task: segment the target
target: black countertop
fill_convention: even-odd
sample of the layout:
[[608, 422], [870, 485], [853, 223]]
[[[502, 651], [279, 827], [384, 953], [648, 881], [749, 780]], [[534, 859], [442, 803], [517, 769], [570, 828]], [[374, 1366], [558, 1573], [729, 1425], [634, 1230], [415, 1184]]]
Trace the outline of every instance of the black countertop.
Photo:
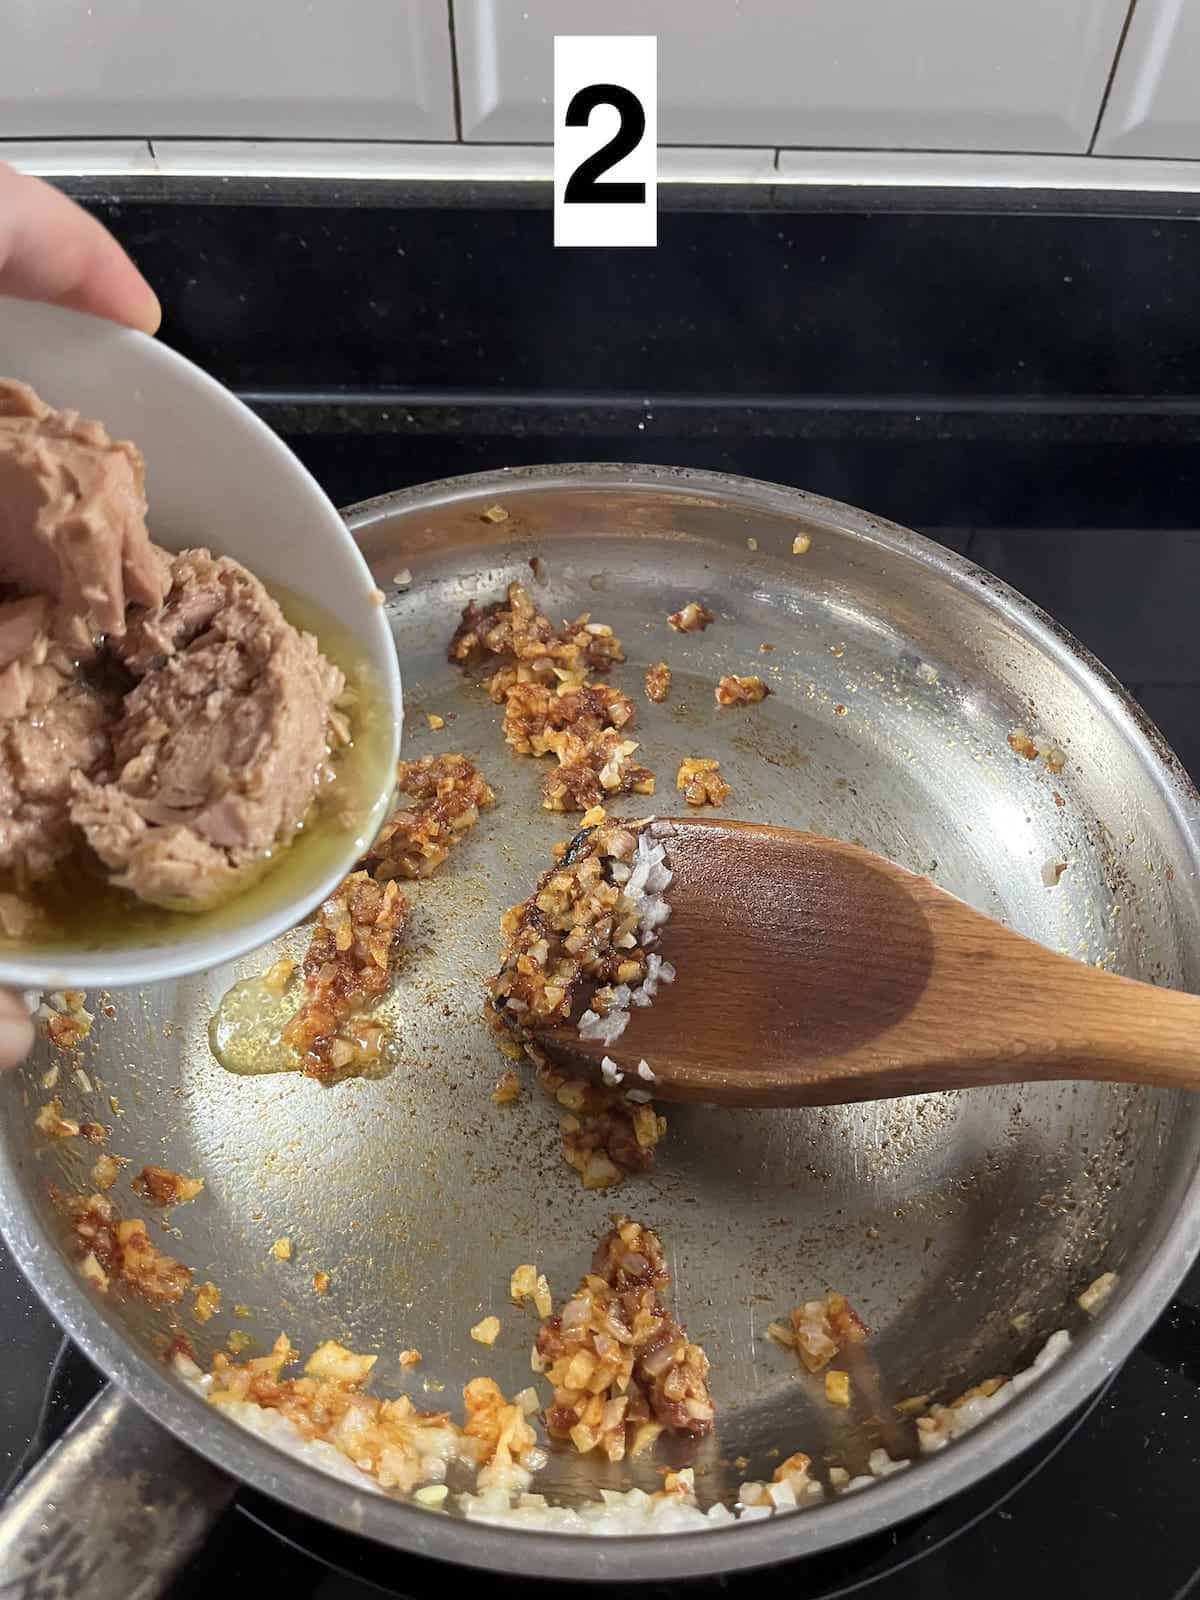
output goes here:
[[922, 528], [1170, 528], [1191, 526], [1200, 494], [1200, 223], [1188, 217], [664, 211], [657, 250], [553, 250], [548, 213], [531, 208], [249, 204], [167, 205], [110, 200], [92, 191], [90, 205], [132, 250], [161, 292], [166, 315], [161, 336], [243, 394], [294, 442], [341, 503], [454, 473], [577, 456], [700, 465], [801, 485]]

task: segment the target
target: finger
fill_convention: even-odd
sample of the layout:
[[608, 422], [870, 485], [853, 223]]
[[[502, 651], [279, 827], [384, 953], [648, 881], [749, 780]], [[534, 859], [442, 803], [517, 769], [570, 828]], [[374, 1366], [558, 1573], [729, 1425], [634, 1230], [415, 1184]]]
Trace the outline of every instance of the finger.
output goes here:
[[22, 1061], [30, 1051], [33, 1041], [33, 1026], [27, 1010], [20, 996], [10, 991], [0, 990], [0, 1069], [12, 1067]]
[[80, 310], [154, 334], [162, 320], [157, 297], [123, 249], [100, 223], [51, 186], [0, 164], [0, 293]]

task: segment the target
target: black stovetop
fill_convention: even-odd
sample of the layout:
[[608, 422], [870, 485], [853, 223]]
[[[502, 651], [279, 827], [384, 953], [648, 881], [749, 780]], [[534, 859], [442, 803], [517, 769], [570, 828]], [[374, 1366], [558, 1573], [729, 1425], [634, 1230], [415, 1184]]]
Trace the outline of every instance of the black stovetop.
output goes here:
[[[1134, 691], [1189, 769], [1200, 777], [1200, 635], [1193, 618], [1200, 587], [1200, 223], [1174, 216], [896, 215], [694, 208], [664, 215], [657, 251], [551, 251], [546, 212], [525, 206], [388, 203], [326, 193], [304, 205], [137, 202], [92, 189], [83, 196], [135, 252], [165, 301], [164, 336], [241, 392], [286, 436], [340, 504], [441, 475], [540, 461], [623, 460], [700, 465], [788, 482], [867, 506], [955, 545], [1054, 613]], [[1200, 1540], [1193, 1506], [1200, 1481], [1200, 1268], [1102, 1394], [1018, 1462], [903, 1528], [778, 1571], [688, 1586], [734, 1591], [782, 1581], [798, 1597], [863, 1593], [873, 1600], [1058, 1594], [1169, 1600], [1200, 1592]], [[241, 1495], [170, 1600], [209, 1600], [215, 1585], [239, 1594], [267, 1570], [293, 1600], [364, 1600], [381, 1589], [422, 1596], [446, 1582], [447, 1570], [333, 1533], [253, 1493]], [[0, 1484], [12, 1484], [76, 1413], [99, 1381], [4, 1262], [0, 1275]], [[467, 1578], [515, 1596], [516, 1583]]]

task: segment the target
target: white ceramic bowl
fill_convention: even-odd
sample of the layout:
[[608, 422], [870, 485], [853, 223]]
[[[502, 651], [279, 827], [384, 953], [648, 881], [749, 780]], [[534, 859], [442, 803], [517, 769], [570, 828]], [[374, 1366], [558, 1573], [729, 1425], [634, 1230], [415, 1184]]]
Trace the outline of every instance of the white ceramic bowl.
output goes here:
[[373, 578], [336, 509], [297, 458], [258, 417], [205, 372], [157, 340], [81, 314], [13, 300], [0, 300], [0, 374], [30, 383], [45, 401], [103, 421], [113, 437], [134, 440], [145, 455], [150, 528], [155, 541], [172, 550], [201, 545], [238, 559], [265, 582], [283, 585], [355, 634], [391, 710], [395, 736], [379, 754], [378, 799], [358, 834], [346, 835], [344, 852], [325, 856], [310, 881], [289, 882], [289, 901], [255, 909], [239, 919], [235, 904], [224, 911], [218, 931], [190, 930], [181, 917], [169, 942], [103, 950], [0, 951], [0, 982], [35, 988], [142, 985], [204, 970], [267, 943], [314, 909], [355, 862], [381, 822], [391, 796], [402, 721], [401, 685], [392, 638], [383, 607], [373, 601]]

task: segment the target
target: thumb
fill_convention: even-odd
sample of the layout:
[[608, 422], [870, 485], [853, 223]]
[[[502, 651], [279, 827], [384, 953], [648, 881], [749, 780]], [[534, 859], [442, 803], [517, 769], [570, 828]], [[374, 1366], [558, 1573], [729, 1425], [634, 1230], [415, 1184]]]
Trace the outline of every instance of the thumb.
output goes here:
[[33, 1041], [33, 1026], [27, 1010], [20, 996], [12, 991], [0, 990], [0, 1069], [15, 1066], [23, 1060], [31, 1048]]
[[100, 223], [56, 189], [31, 176], [22, 175], [0, 161], [0, 294], [42, 301], [79, 310], [154, 333], [162, 317], [155, 294], [122, 248]]

